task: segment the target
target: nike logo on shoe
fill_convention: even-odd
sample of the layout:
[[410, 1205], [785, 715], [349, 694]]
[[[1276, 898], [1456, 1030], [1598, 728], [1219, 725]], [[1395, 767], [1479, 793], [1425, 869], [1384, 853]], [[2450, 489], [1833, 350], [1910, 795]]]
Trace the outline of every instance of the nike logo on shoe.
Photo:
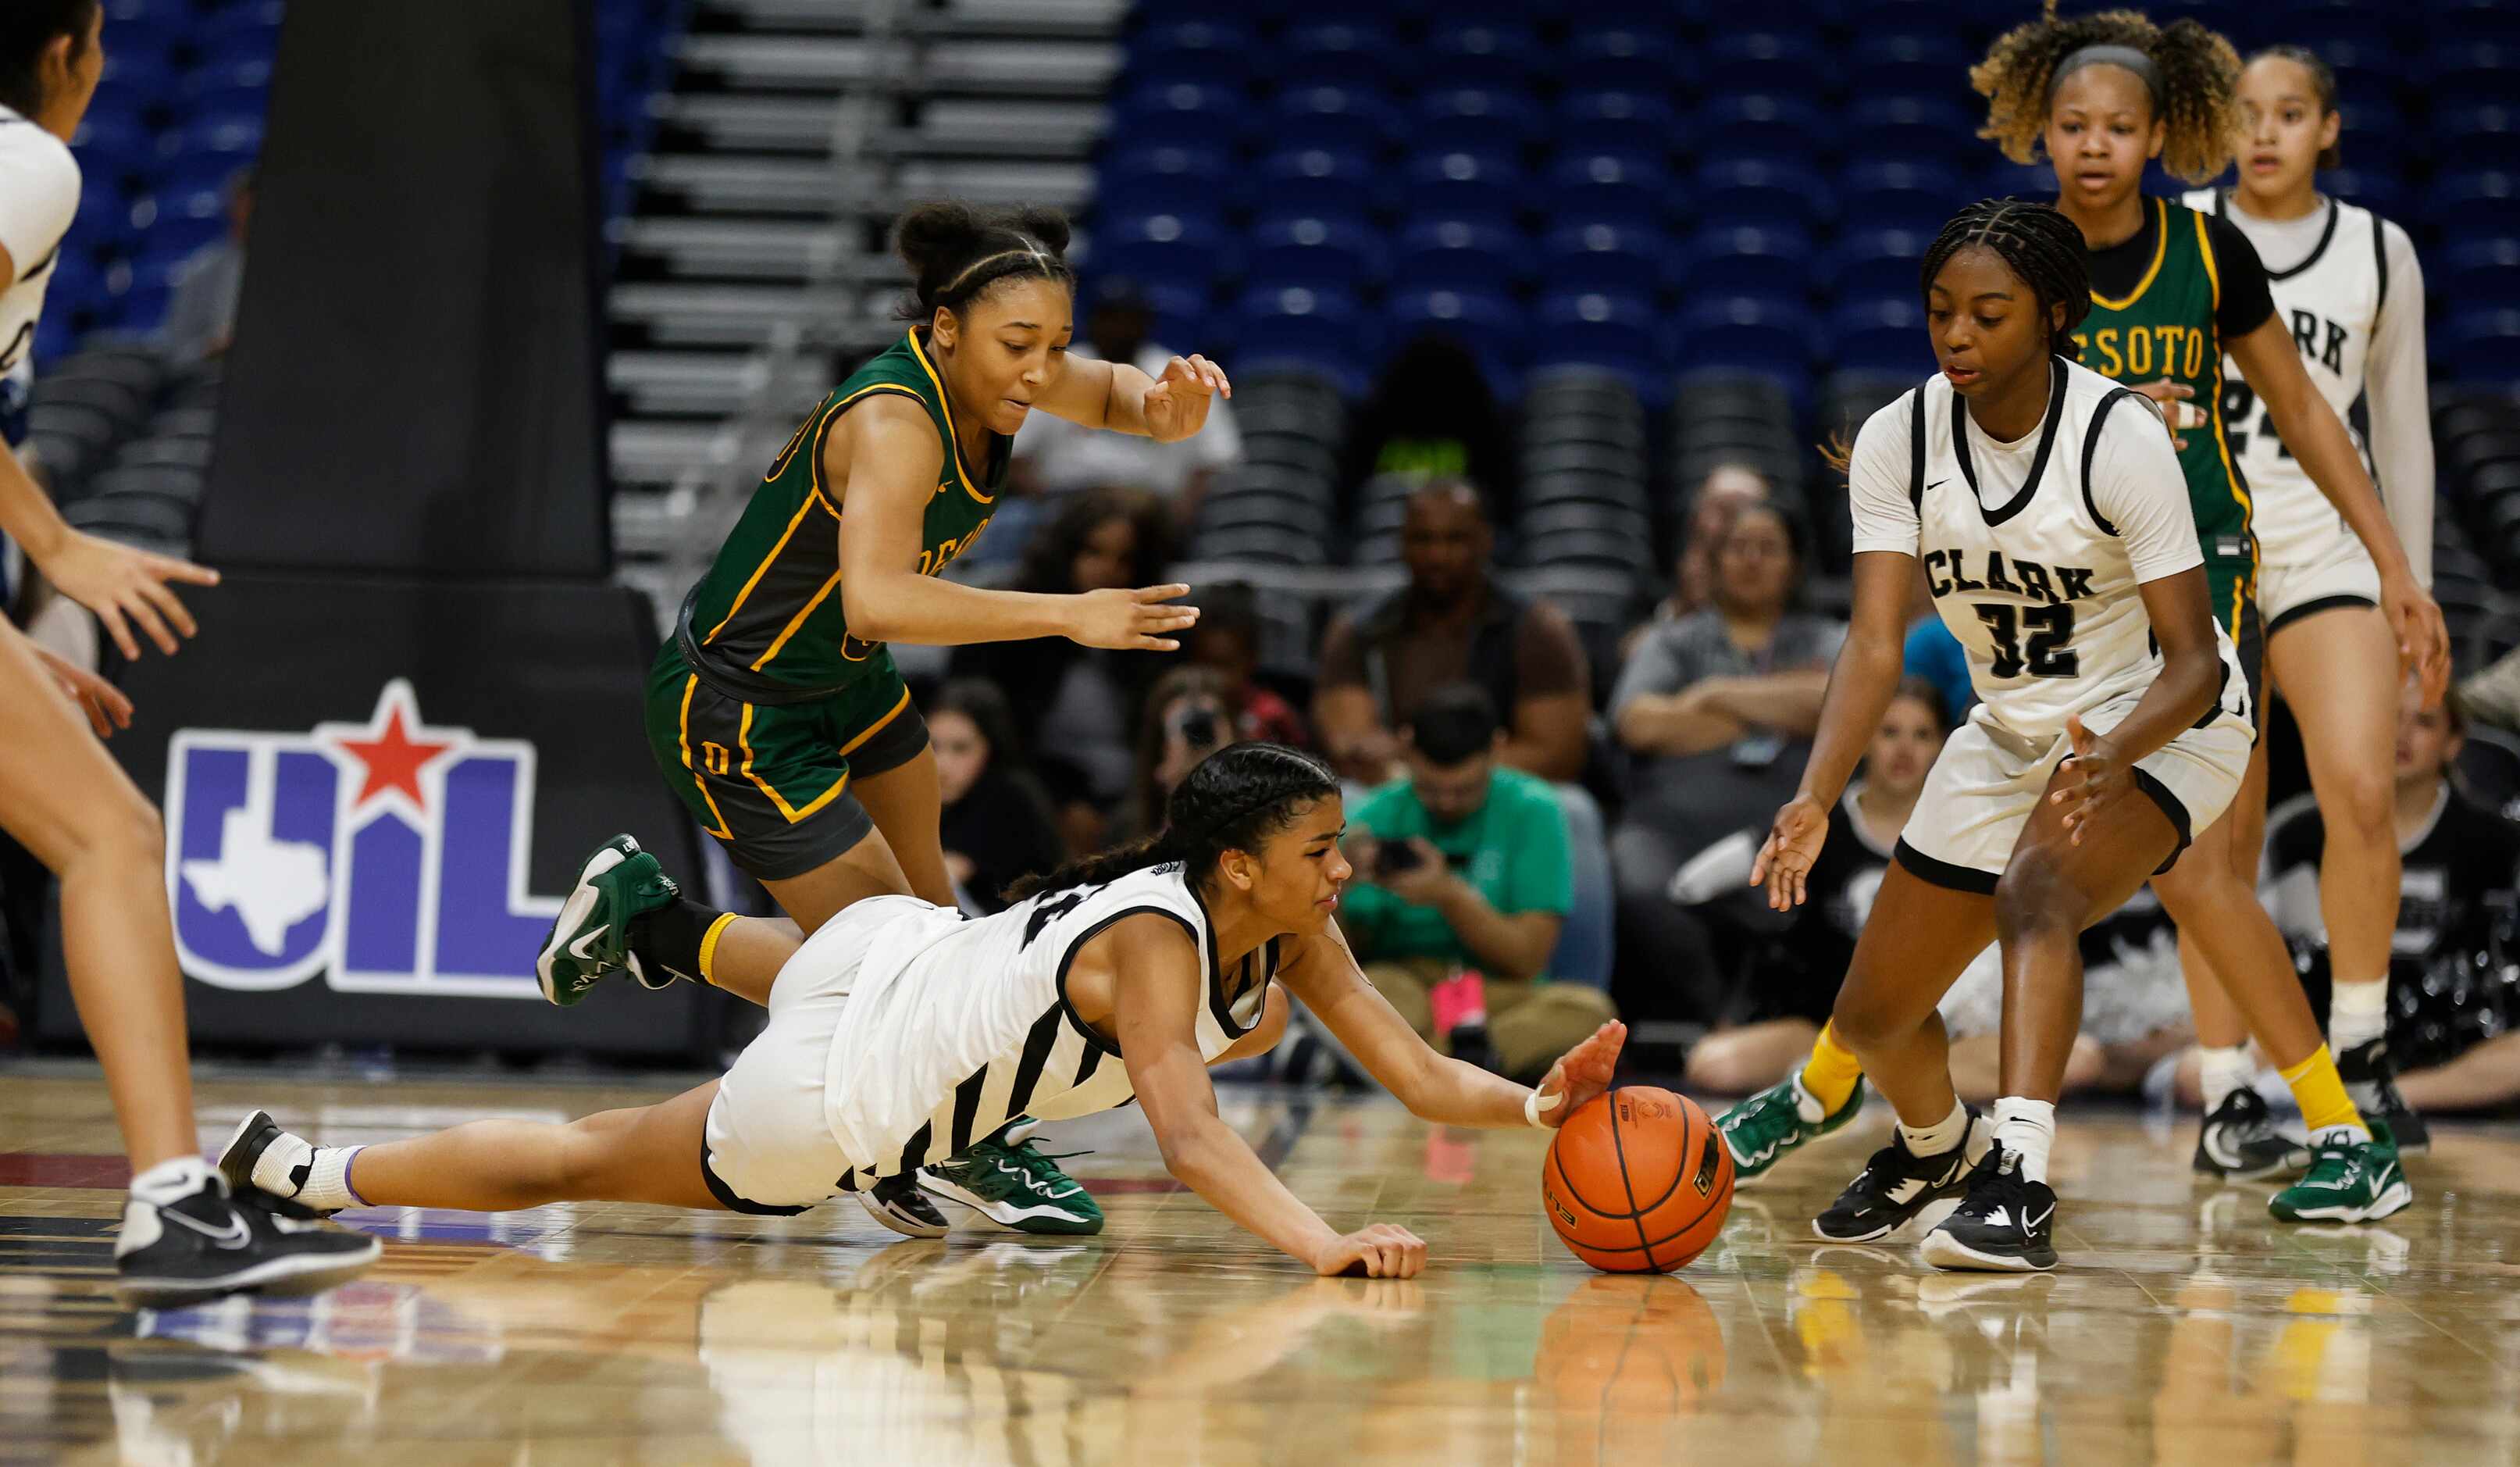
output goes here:
[[2025, 1239], [2029, 1239], [2036, 1227], [2044, 1223], [2053, 1213], [2055, 1205], [2051, 1203], [2048, 1208], [2034, 1218], [2026, 1217], [2020, 1221], [2020, 1229]]
[[250, 1243], [250, 1234], [243, 1218], [231, 1213], [226, 1228], [214, 1229], [183, 1214], [166, 1209], [158, 1209], [160, 1218], [177, 1222], [206, 1238], [222, 1250], [233, 1251], [245, 1248]]
[[608, 931], [608, 924], [605, 924], [583, 935], [566, 945], [567, 952], [585, 963], [599, 960], [591, 947]]

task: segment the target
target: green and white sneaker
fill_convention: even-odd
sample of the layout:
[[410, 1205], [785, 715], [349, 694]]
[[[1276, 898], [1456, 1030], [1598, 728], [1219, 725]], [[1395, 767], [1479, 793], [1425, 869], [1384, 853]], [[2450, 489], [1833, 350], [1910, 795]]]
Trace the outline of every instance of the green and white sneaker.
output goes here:
[[1800, 1086], [1799, 1072], [1734, 1105], [1716, 1122], [1735, 1164], [1736, 1183], [1745, 1184], [1759, 1176], [1798, 1146], [1842, 1127], [1860, 1112], [1864, 1097], [1864, 1085], [1860, 1080], [1839, 1110], [1815, 1122], [1806, 1118], [1800, 1106], [1806, 1095]]
[[960, 1156], [922, 1169], [918, 1175], [922, 1190], [974, 1209], [998, 1222], [1029, 1233], [1062, 1235], [1098, 1234], [1104, 1225], [1104, 1215], [1091, 1195], [1028, 1139], [1011, 1145], [1008, 1130], [974, 1144]]
[[2314, 1139], [2311, 1166], [2301, 1180], [2272, 1194], [2268, 1207], [2276, 1219], [2294, 1222], [2362, 1222], [2385, 1217], [2411, 1204], [2413, 1192], [2400, 1166], [2398, 1150], [2385, 1124], [2372, 1123], [2372, 1136], [2366, 1141], [2346, 1128], [2332, 1128]]
[[618, 835], [598, 848], [583, 864], [537, 959], [537, 975], [544, 996], [557, 1006], [577, 1004], [600, 979], [615, 971], [625, 971], [645, 987], [660, 990], [676, 977], [669, 973], [652, 976], [629, 946], [629, 924], [635, 917], [669, 905], [680, 897], [680, 888], [629, 835]]

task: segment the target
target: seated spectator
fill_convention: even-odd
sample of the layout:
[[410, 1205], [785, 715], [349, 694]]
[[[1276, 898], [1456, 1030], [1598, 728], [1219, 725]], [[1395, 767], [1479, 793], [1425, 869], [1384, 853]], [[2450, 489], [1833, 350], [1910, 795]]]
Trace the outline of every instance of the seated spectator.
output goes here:
[[1426, 332], [1412, 339], [1384, 366], [1369, 398], [1350, 424], [1341, 468], [1342, 489], [1350, 490], [1374, 476], [1397, 475], [1428, 480], [1465, 480], [1483, 486], [1505, 503], [1514, 502], [1518, 465], [1511, 417], [1500, 407], [1474, 354], [1448, 335]]
[[253, 202], [255, 181], [252, 167], [246, 167], [231, 176], [226, 189], [229, 236], [202, 247], [186, 260], [175, 282], [160, 334], [168, 359], [178, 367], [187, 367], [224, 355], [233, 341], [245, 263], [245, 246]]
[[1195, 598], [1200, 610], [1199, 621], [1184, 638], [1184, 653], [1192, 665], [1215, 670], [1232, 692], [1240, 738], [1311, 748], [1310, 729], [1291, 704], [1255, 678], [1259, 665], [1260, 624], [1253, 593], [1248, 586], [1229, 583], [1197, 589]]
[[948, 682], [924, 709], [938, 772], [943, 848], [961, 907], [975, 916], [1004, 909], [1003, 892], [1016, 878], [1055, 868], [1067, 857], [1049, 797], [1026, 765], [1004, 694], [992, 683], [967, 678]]
[[[1020, 556], [1037, 524], [1057, 514], [1058, 502], [1068, 495], [1102, 486], [1141, 490], [1158, 499], [1175, 527], [1189, 527], [1216, 475], [1241, 463], [1241, 441], [1229, 403], [1221, 397], [1211, 402], [1202, 431], [1179, 442], [1164, 443], [1146, 436], [1094, 431], [1045, 412], [1031, 412], [1015, 436], [1010, 470], [1012, 492], [998, 509], [997, 524], [977, 548], [1000, 560]], [[1152, 319], [1137, 284], [1119, 276], [1095, 281], [1080, 301], [1084, 341], [1070, 347], [1071, 354], [1135, 365], [1159, 380], [1176, 347], [1148, 340]]]
[[1631, 630], [1622, 644], [1622, 656], [1632, 656], [1637, 644], [1653, 624], [1675, 620], [1710, 606], [1713, 593], [1714, 550], [1742, 507], [1770, 502], [1771, 484], [1755, 468], [1739, 463], [1722, 463], [1713, 468], [1689, 494], [1682, 543], [1674, 565], [1672, 591], [1655, 606], [1647, 621]]
[[1806, 760], [1829, 668], [1846, 632], [1842, 623], [1793, 609], [1801, 569], [1800, 543], [1789, 521], [1772, 505], [1740, 508], [1716, 549], [1714, 604], [1674, 621], [1654, 625], [1621, 673], [1609, 710], [1616, 737], [1636, 756], [1629, 807], [1610, 840], [1617, 894], [1622, 983], [1648, 988], [1679, 986], [1683, 1022], [1711, 1023], [1720, 1016], [1721, 976], [1685, 970], [1704, 953], [1692, 920], [1669, 899], [1670, 881], [1686, 860], [1727, 833], [1766, 824], [1791, 795]]
[[[2511, 946], [2514, 882], [2520, 878], [2520, 827], [2469, 800], [2448, 776], [2465, 736], [2468, 711], [2455, 691], [2437, 709], [2423, 710], [2410, 690], [2402, 702], [2396, 758], [2396, 819], [2402, 853], [2401, 902], [2392, 957], [2387, 1040], [2406, 1100], [2419, 1112], [2492, 1109], [2520, 1103], [2520, 956]], [[2270, 820], [2267, 866], [2277, 923], [2311, 958], [2314, 979], [2323, 975], [2325, 953], [2318, 884], [2325, 838], [2320, 814], [2305, 796]], [[2194, 1102], [2192, 1075], [2182, 1074], [2182, 1097]]]
[[1501, 1073], [1516, 1077], [1541, 1076], [1559, 1053], [1615, 1015], [1604, 992], [1579, 984], [1552, 983], [1546, 969], [1573, 897], [1566, 826], [1556, 796], [1546, 782], [1499, 763], [1505, 740], [1488, 694], [1472, 683], [1440, 689], [1420, 703], [1404, 736], [1406, 773], [1351, 807], [1346, 852], [1358, 871], [1340, 903], [1339, 924], [1371, 982], [1420, 1033], [1442, 1048], [1461, 1025], [1436, 1022], [1436, 994], [1469, 971], [1479, 974], [1486, 1042]]
[[[1060, 638], [970, 644], [956, 650], [950, 665], [953, 677], [981, 677], [997, 684], [1030, 735], [1037, 772], [1056, 802], [1063, 838], [1075, 853], [1104, 846], [1108, 821], [1128, 795], [1134, 763], [1134, 736], [1147, 688], [1165, 669], [1164, 660], [1138, 652], [1090, 649]], [[1160, 504], [1144, 492], [1103, 488], [1069, 497], [1025, 552], [1011, 584], [1014, 590], [1057, 594], [1159, 584], [1170, 560], [1168, 525]]]
[[1135, 840], [1161, 829], [1167, 798], [1190, 770], [1208, 756], [1244, 738], [1232, 685], [1211, 667], [1177, 666], [1157, 681], [1148, 696], [1137, 741], [1131, 798], [1115, 837]]
[[1671, 884], [1671, 899], [1696, 911], [1721, 937], [1706, 947], [1742, 953], [1714, 1031], [1689, 1050], [1686, 1074], [1690, 1088], [1745, 1095], [1773, 1084], [1799, 1066], [1831, 1012], [1871, 901], [1949, 729], [1935, 689], [1912, 679], [1902, 683], [1866, 753], [1861, 777], [1848, 785], [1818, 861], [1808, 874], [1806, 901], [1790, 913], [1777, 913], [1748, 883], [1757, 850], [1768, 835], [1765, 823], [1748, 827], [1715, 844], [1681, 868]]
[[[2175, 930], [2147, 887], [2137, 892], [2123, 907], [2082, 933], [2080, 946], [2084, 964], [2083, 1017], [2061, 1079], [2065, 1094], [2133, 1093], [2146, 1087], [2152, 1075], [2193, 1045], [2194, 1037]], [[1999, 950], [1991, 944], [1962, 974], [1938, 1006], [1949, 1042], [1950, 1069], [1957, 1094], [1973, 1105], [1988, 1106], [2002, 1094], [2001, 1029], [2003, 995]]]
[[1322, 747], [1346, 779], [1375, 784], [1401, 773], [1400, 745], [1393, 733], [1401, 714], [1443, 687], [1464, 680], [1479, 684], [1508, 722], [1499, 761], [1550, 781], [1570, 781], [1581, 775], [1586, 759], [1591, 698], [1588, 664], [1570, 619], [1557, 607], [1510, 594], [1493, 578], [1493, 531], [1479, 493], [1466, 481], [1432, 480], [1411, 494], [1403, 529], [1403, 555], [1410, 576], [1407, 586], [1332, 621], [1324, 640], [1313, 722]]

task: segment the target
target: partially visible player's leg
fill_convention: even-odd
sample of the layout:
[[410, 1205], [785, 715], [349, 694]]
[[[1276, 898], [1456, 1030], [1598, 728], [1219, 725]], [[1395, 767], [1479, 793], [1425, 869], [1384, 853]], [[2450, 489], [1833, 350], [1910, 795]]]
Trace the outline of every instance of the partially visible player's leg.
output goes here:
[[1762, 1089], [1792, 1074], [1810, 1052], [1820, 1028], [1805, 1019], [1787, 1018], [1756, 1022], [1708, 1034], [1688, 1052], [1684, 1078], [1691, 1089], [1742, 1095]]
[[941, 795], [933, 748], [922, 743], [916, 754], [897, 766], [871, 773], [861, 772], [853, 782], [853, 791], [869, 813], [904, 876], [910, 893], [943, 907], [957, 904], [941, 846]]

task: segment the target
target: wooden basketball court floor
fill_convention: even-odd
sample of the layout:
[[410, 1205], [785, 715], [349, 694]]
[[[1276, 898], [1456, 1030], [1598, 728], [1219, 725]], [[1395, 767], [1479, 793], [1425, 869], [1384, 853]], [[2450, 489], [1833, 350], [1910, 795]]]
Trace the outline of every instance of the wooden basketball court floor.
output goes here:
[[[1054, 1146], [1104, 1200], [1111, 1226], [1096, 1240], [1025, 1239], [963, 1213], [946, 1241], [900, 1241], [845, 1200], [791, 1220], [587, 1205], [492, 1217], [377, 1208], [343, 1217], [388, 1241], [366, 1280], [318, 1299], [240, 1299], [174, 1312], [118, 1310], [107, 1289], [122, 1173], [103, 1087], [88, 1071], [46, 1067], [0, 1072], [0, 1454], [12, 1460], [190, 1464], [329, 1459], [373, 1463], [1377, 1463], [1833, 1462], [2507, 1463], [2520, 1459], [2520, 1126], [2450, 1127], [2411, 1169], [2421, 1201], [2383, 1225], [2281, 1229], [2264, 1216], [2265, 1185], [2222, 1187], [2190, 1177], [2191, 1124], [2109, 1110], [2070, 1117], [2056, 1150], [2066, 1267], [2050, 1277], [1945, 1275], [1919, 1264], [1906, 1235], [1872, 1248], [1821, 1245], [1806, 1220], [1853, 1172], [1887, 1125], [1876, 1110], [1743, 1195], [1716, 1247], [1675, 1278], [1598, 1276], [1561, 1252], [1534, 1201], [1542, 1135], [1433, 1130], [1388, 1102], [1229, 1091], [1224, 1109], [1295, 1189], [1340, 1226], [1397, 1220], [1429, 1240], [1430, 1269], [1412, 1283], [1314, 1279], [1168, 1181], [1135, 1112], [1058, 1128]], [[230, 1072], [202, 1085], [205, 1147], [253, 1103], [326, 1138], [381, 1139], [488, 1114], [564, 1117], [666, 1094], [671, 1086], [393, 1080], [298, 1082]]]

